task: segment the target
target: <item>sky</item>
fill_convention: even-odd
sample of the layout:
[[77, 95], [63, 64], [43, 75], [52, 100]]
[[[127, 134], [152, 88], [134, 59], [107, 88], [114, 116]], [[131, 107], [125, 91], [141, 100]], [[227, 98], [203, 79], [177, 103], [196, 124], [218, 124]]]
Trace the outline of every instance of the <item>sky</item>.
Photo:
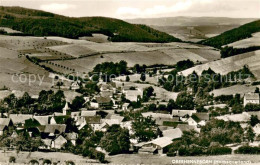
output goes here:
[[201, 17], [202, 16], [224, 17], [243, 18], [260, 18], [260, 0], [0, 0], [0, 6], [19, 6], [29, 8], [38, 9], [51, 12], [62, 15], [74, 17], [93, 16], [101, 16], [117, 18], [121, 19], [142, 18], [155, 18], [164, 17], [187, 16]]

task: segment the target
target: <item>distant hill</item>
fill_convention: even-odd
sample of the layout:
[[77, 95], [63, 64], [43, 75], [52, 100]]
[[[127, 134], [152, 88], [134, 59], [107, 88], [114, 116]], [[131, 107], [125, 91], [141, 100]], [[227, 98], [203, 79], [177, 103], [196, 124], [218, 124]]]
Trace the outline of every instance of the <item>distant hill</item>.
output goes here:
[[221, 48], [221, 46], [229, 44], [237, 41], [251, 37], [253, 33], [260, 32], [260, 20], [256, 20], [258, 21], [251, 22], [234, 29], [227, 31], [217, 36], [201, 41], [198, 43], [202, 44], [215, 47], [217, 48]]
[[8, 27], [13, 29], [24, 33], [24, 35], [43, 36], [57, 36], [71, 38], [76, 38], [86, 36], [90, 36], [94, 33], [100, 33], [109, 36], [109, 41], [120, 42], [177, 42], [181, 41], [181, 40], [169, 35], [165, 32], [161, 32], [145, 25], [139, 25], [131, 24], [121, 20], [111, 18], [99, 17], [89, 17], [75, 18], [62, 16], [47, 12], [36, 10], [29, 9], [18, 7], [0, 7], [0, 27]]
[[137, 24], [143, 24], [157, 26], [206, 26], [225, 25], [242, 25], [256, 20], [258, 19], [252, 18], [237, 18], [217, 17], [187, 17], [181, 16], [179, 17], [173, 17], [153, 18], [146, 18], [128, 19], [126, 20], [127, 22]]

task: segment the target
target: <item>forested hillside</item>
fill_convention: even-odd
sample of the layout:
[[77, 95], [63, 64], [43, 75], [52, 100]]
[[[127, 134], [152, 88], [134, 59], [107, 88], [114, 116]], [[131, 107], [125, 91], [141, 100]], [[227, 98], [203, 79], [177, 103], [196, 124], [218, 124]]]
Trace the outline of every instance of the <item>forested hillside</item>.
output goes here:
[[166, 33], [156, 30], [144, 25], [136, 25], [125, 22], [121, 20], [109, 18], [101, 17], [92, 17], [76, 18], [66, 17], [54, 14], [47, 12], [36, 10], [27, 9], [18, 7], [0, 7], [0, 27], [8, 27], [13, 29], [24, 33], [24, 35], [43, 36], [57, 36], [71, 38], [76, 38], [84, 36], [90, 36], [94, 33], [99, 33], [104, 34], [109, 36], [109, 40], [116, 42], [120, 41], [121, 42], [179, 42], [180, 40], [171, 36]]
[[220, 35], [198, 42], [201, 44], [202, 44], [215, 47], [217, 48], [221, 48], [221, 46], [229, 44], [237, 41], [251, 37], [253, 33], [260, 32], [260, 20], [259, 20], [241, 26], [239, 27], [225, 32]]

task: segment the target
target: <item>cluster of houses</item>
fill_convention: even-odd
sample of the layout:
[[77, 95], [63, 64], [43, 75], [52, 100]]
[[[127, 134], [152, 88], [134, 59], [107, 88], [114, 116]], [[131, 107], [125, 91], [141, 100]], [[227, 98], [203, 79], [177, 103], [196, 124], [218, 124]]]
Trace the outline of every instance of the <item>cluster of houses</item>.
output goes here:
[[[60, 150], [69, 140], [74, 146], [78, 137], [77, 133], [69, 131], [66, 124], [66, 120], [69, 118], [73, 118], [79, 130], [83, 129], [86, 125], [90, 125], [94, 131], [99, 131], [106, 132], [108, 127], [117, 124], [129, 130], [130, 135], [134, 135], [134, 131], [132, 128], [132, 121], [127, 121], [121, 116], [115, 112], [115, 110], [126, 111], [130, 110], [129, 103], [125, 103], [121, 104], [122, 94], [128, 100], [132, 102], [136, 102], [143, 97], [143, 89], [133, 86], [127, 86], [121, 85], [119, 88], [118, 84], [113, 82], [109, 83], [99, 83], [100, 94], [93, 97], [84, 97], [88, 108], [83, 108], [78, 111], [71, 112], [67, 102], [61, 113], [56, 113], [46, 116], [40, 116], [25, 114], [4, 114], [0, 120], [0, 135], [3, 135], [6, 130], [11, 126], [16, 126], [17, 129], [13, 131], [11, 138], [17, 137], [20, 130], [26, 129], [31, 137], [35, 137], [40, 135], [44, 144], [40, 149], [55, 150]], [[163, 113], [147, 112], [141, 113], [145, 117], [151, 116], [150, 117], [155, 120], [162, 135], [151, 141], [139, 143], [136, 139], [131, 139], [132, 148], [140, 153], [156, 153], [163, 154], [165, 149], [172, 144], [174, 139], [178, 139], [182, 137], [184, 131], [194, 130], [200, 132], [201, 127], [206, 125], [206, 123], [211, 119], [209, 113], [200, 113], [195, 110], [183, 110], [173, 109], [171, 114]], [[245, 112], [241, 114], [233, 114], [215, 117], [227, 121], [235, 121], [240, 122], [245, 128], [245, 124], [250, 120], [251, 115], [257, 115], [260, 120], [260, 112]], [[259, 104], [259, 94], [253, 94], [251, 93], [244, 96], [244, 105], [249, 103], [254, 104]], [[206, 109], [219, 107], [222, 108], [227, 107], [224, 103], [219, 105], [205, 106]], [[260, 135], [260, 124], [257, 124], [253, 129], [257, 135]], [[79, 84], [76, 82], [72, 84], [72, 89], [79, 89]], [[103, 111], [108, 115], [104, 116], [100, 115], [99, 111]]]

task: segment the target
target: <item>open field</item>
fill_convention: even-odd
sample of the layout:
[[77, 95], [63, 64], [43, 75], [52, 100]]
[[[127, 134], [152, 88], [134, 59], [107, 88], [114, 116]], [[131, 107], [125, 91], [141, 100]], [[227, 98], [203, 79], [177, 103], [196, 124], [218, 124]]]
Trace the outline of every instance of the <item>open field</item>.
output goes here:
[[214, 90], [211, 92], [210, 93], [210, 94], [214, 94], [215, 98], [217, 96], [223, 95], [227, 95], [240, 94], [242, 96], [247, 93], [255, 92], [256, 87], [260, 87], [260, 86], [254, 86], [240, 85], [237, 85], [233, 86], [225, 88], [218, 89]]
[[[214, 49], [209, 47], [202, 46], [194, 44], [182, 43], [168, 43], [164, 44], [150, 43], [88, 43], [82, 44], [75, 44], [65, 45], [59, 46], [49, 47], [50, 50], [57, 51], [57, 54], [62, 53], [62, 54], [66, 53], [74, 57], [74, 59], [61, 61], [61, 60], [51, 61], [55, 64], [67, 67], [73, 69], [78, 72], [88, 72], [92, 70], [94, 66], [100, 63], [105, 62], [118, 62], [124, 60], [128, 63], [129, 68], [137, 64], [141, 64], [151, 65], [158, 64], [173, 65], [180, 61], [189, 59], [195, 62], [206, 62], [216, 60], [220, 58], [220, 53]], [[44, 58], [40, 57], [39, 58], [44, 60], [45, 59], [50, 58], [45, 56]], [[58, 69], [54, 66], [49, 66], [54, 69]], [[57, 70], [61, 71], [62, 67]], [[62, 69], [66, 72], [66, 69]], [[81, 56], [85, 57], [79, 58]]]
[[255, 32], [252, 36], [252, 37], [245, 39], [229, 44], [228, 45], [229, 47], [240, 48], [246, 48], [254, 46], [260, 46], [260, 32], [256, 33]]
[[260, 77], [260, 65], [259, 67], [260, 61], [260, 51], [253, 51], [255, 52], [251, 52], [243, 54], [230, 57], [216, 61], [211, 62], [193, 67], [182, 72], [183, 75], [186, 76], [190, 74], [194, 71], [195, 71], [199, 74], [201, 74], [203, 70], [208, 70], [206, 69], [210, 68], [216, 72], [221, 74], [224, 75], [232, 71], [235, 71], [241, 69], [244, 65], [248, 65], [250, 69], [256, 77], [257, 78], [259, 79]]

